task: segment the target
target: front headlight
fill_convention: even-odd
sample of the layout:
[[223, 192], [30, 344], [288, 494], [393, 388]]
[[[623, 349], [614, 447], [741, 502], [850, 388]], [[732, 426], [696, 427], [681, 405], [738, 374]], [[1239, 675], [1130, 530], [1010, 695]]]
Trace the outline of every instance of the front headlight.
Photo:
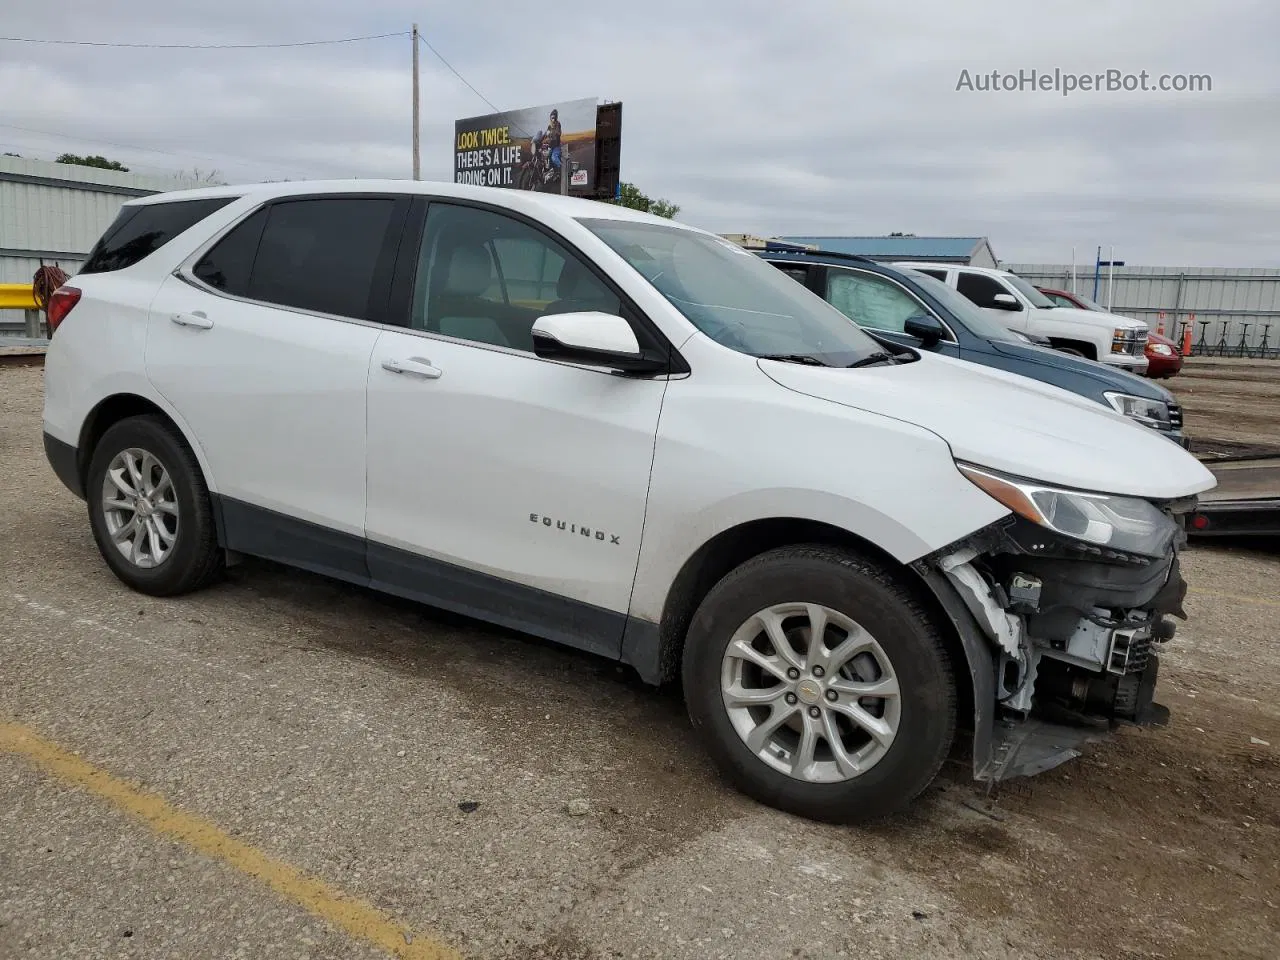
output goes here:
[[991, 470], [957, 462], [957, 468], [975, 485], [1019, 516], [1067, 537], [1115, 550], [1159, 557], [1166, 553], [1178, 530], [1176, 522], [1148, 501], [1142, 499], [1058, 488], [1035, 481], [1006, 476]]
[[1105, 392], [1104, 396], [1108, 403], [1114, 410], [1147, 426], [1167, 430], [1171, 429], [1169, 406], [1164, 401], [1124, 394], [1117, 392]]
[[1156, 343], [1148, 345], [1149, 352], [1162, 356], [1173, 356], [1173, 350], [1169, 345], [1161, 343]]

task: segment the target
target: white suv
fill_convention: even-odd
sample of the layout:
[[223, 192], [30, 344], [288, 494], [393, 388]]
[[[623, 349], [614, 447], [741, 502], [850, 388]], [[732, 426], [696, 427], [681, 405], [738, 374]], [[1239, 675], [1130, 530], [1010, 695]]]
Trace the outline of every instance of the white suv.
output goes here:
[[1117, 315], [1060, 306], [1021, 277], [1005, 270], [940, 263], [900, 262], [896, 266], [915, 269], [945, 282], [1006, 327], [1019, 333], [1046, 339], [1055, 349], [1139, 374], [1145, 373], [1149, 363], [1145, 353], [1148, 327], [1140, 321]]
[[1078, 718], [1156, 721], [1154, 645], [1171, 637], [1185, 587], [1178, 567], [1183, 514], [1214, 477], [1184, 450], [1100, 405], [1034, 381], [876, 340], [776, 268], [710, 233], [596, 201], [452, 184], [344, 181], [219, 187], [129, 200], [75, 278], [54, 295], [44, 411], [46, 455], [64, 484], [88, 501], [88, 521], [107, 566], [131, 588], [161, 596], [197, 589], [243, 555], [256, 555], [485, 619], [625, 662], [652, 684], [681, 680], [695, 730], [727, 778], [760, 801], [813, 818], [848, 822], [897, 810], [929, 784], [962, 728], [980, 781], [1036, 772], [1068, 758], [1098, 730]]

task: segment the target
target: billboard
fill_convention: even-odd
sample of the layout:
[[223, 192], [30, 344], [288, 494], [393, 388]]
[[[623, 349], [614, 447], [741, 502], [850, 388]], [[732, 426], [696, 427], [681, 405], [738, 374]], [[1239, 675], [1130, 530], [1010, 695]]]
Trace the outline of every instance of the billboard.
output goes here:
[[[595, 98], [588, 98], [456, 120], [454, 154], [455, 182], [477, 185], [597, 197], [604, 191], [611, 197], [616, 189], [616, 172], [609, 168], [601, 178], [597, 125], [598, 111], [611, 109], [598, 106]], [[620, 127], [620, 103], [609, 115], [615, 131]], [[609, 167], [616, 167], [616, 159]]]

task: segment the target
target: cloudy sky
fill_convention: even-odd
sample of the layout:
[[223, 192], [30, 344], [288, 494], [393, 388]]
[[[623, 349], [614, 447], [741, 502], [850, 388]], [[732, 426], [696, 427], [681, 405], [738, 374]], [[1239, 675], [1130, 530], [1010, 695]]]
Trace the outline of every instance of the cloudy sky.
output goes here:
[[[416, 19], [427, 39], [482, 95], [503, 109], [589, 97], [623, 101], [623, 179], [681, 205], [680, 219], [715, 231], [766, 234], [883, 234], [987, 235], [1001, 259], [1010, 262], [1089, 260], [1100, 243], [1131, 264], [1275, 266], [1280, 263], [1280, 5], [1271, 0], [1222, 0], [1215, 4], [1138, 0], [1109, 3], [814, 0], [785, 4], [747, 0], [648, 0], [639, 4], [522, 0], [470, 0], [450, 5], [381, 0], [220, 0], [217, 4], [146, 0], [47, 0], [40, 4], [8, 4], [0, 31], [6, 36], [134, 43], [269, 43], [402, 32]], [[143, 173], [217, 169], [225, 180], [410, 175], [410, 40], [406, 36], [349, 44], [261, 50], [170, 50], [79, 47], [0, 42], [0, 150], [51, 159], [62, 151], [103, 153]], [[985, 92], [956, 90], [962, 75], [1032, 71], [1209, 74], [1209, 92]], [[422, 54], [422, 166], [425, 179], [452, 179], [453, 121], [491, 109], [424, 47]]]

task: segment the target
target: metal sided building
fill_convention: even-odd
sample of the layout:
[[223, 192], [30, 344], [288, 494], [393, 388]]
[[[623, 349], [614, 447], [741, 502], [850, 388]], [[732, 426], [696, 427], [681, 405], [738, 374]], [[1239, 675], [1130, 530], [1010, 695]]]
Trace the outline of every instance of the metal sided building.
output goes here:
[[0, 157], [0, 283], [29, 283], [41, 263], [57, 263], [69, 274], [73, 274], [92, 246], [115, 217], [122, 203], [134, 197], [207, 185], [197, 180], [174, 177], [151, 176], [48, 161], [5, 156]]

